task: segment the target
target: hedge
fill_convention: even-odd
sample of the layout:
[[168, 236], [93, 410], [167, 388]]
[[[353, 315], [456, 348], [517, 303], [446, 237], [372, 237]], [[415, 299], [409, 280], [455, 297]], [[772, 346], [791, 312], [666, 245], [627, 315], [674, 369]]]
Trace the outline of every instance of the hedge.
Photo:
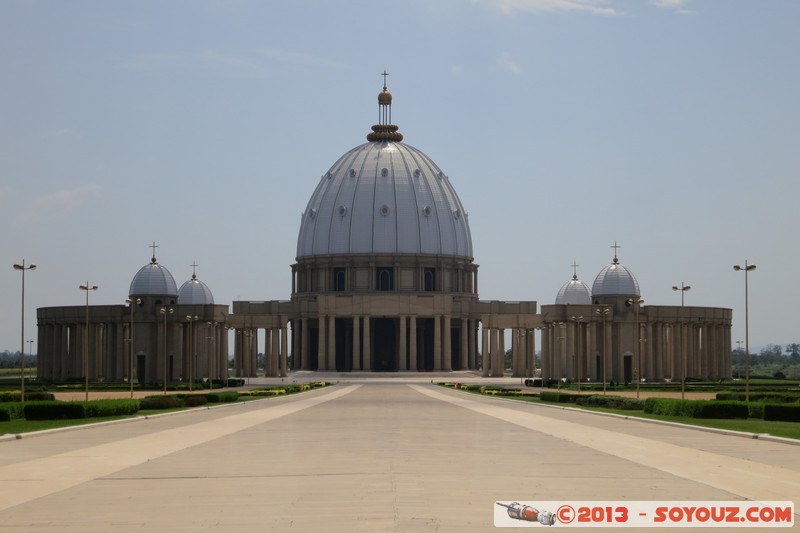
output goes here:
[[772, 404], [765, 404], [763, 410], [763, 419], [769, 421], [779, 421], [800, 422], [800, 405]]
[[[749, 395], [749, 400], [754, 402], [785, 403], [796, 403], [800, 402], [800, 393], [796, 392], [751, 392]], [[746, 397], [745, 392], [720, 392], [716, 394], [716, 400], [729, 400], [744, 401]]]
[[644, 404], [644, 413], [666, 416], [677, 416], [695, 418], [715, 418], [719, 419], [748, 418], [749, 414], [748, 404], [744, 402], [709, 400], [685, 400], [666, 398], [647, 398]]
[[220, 392], [209, 393], [205, 395], [209, 403], [229, 403], [238, 401], [239, 397], [239, 393], [235, 391], [222, 391]]
[[73, 419], [79, 419], [86, 418], [86, 409], [84, 403], [74, 402], [64, 402], [53, 401], [47, 402], [26, 403], [24, 410], [24, 415], [27, 420], [50, 420]]
[[140, 408], [140, 404], [139, 400], [131, 399], [105, 399], [103, 400], [95, 400], [82, 403], [85, 407], [85, 418], [117, 416], [136, 414]]
[[148, 396], [140, 400], [140, 409], [147, 410], [159, 410], [177, 408], [183, 407], [183, 402], [180, 397], [172, 395], [159, 395], [157, 396]]
[[[54, 401], [55, 397], [53, 393], [34, 391], [26, 392], [25, 397], [25, 401]], [[0, 402], [21, 402], [21, 391], [0, 391]]]
[[197, 407], [205, 405], [208, 403], [208, 399], [206, 395], [200, 394], [193, 394], [191, 395], [187, 395], [183, 398], [184, 406], [189, 407]]
[[576, 404], [589, 407], [598, 407], [623, 410], [644, 410], [644, 400], [617, 396], [590, 395], [585, 396], [576, 397]]
[[562, 403], [575, 403], [576, 401], [581, 395], [577, 394], [564, 393], [547, 391], [542, 391], [540, 394], [540, 400], [549, 402]]

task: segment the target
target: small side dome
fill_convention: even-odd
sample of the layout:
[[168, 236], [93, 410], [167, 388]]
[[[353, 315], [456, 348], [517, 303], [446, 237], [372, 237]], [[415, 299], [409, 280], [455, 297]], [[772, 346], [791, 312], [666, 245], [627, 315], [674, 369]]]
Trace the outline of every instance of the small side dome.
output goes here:
[[597, 276], [593, 284], [591, 292], [593, 297], [602, 296], [640, 296], [640, 290], [638, 282], [632, 272], [618, 261], [616, 255], [611, 264], [605, 267]]
[[129, 296], [143, 296], [152, 295], [176, 297], [178, 292], [176, 283], [170, 272], [164, 267], [157, 263], [155, 256], [153, 256], [150, 263], [139, 270], [132, 280], [129, 291]]
[[572, 279], [564, 284], [559, 291], [555, 303], [557, 305], [591, 305], [591, 294], [588, 286], [574, 274]]
[[178, 292], [178, 298], [177, 303], [180, 305], [214, 305], [214, 300], [213, 296], [207, 285], [201, 281], [193, 274], [191, 279], [182, 284]]

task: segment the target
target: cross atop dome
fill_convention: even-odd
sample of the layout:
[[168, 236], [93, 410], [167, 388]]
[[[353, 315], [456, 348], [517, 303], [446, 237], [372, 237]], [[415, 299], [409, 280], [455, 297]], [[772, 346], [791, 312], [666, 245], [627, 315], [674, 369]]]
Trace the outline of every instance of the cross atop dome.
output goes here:
[[621, 246], [617, 244], [616, 240], [613, 246], [610, 247], [614, 249], [614, 255], [613, 262], [614, 264], [618, 264], [619, 263], [617, 254], [617, 250], [622, 247]]
[[159, 247], [154, 240], [151, 246], [150, 244], [148, 247], [152, 248], [152, 254], [151, 263], [153, 264], [157, 264], [157, 262], [155, 254], [155, 250]]
[[573, 280], [577, 280], [578, 279], [577, 272], [577, 268], [579, 265], [575, 262], [577, 261], [573, 260], [573, 264], [569, 266], [573, 267]]

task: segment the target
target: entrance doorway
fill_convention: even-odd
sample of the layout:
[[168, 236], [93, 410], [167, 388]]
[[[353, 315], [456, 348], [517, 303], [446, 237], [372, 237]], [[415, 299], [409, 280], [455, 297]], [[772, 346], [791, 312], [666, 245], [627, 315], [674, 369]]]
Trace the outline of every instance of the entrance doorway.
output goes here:
[[373, 344], [372, 355], [373, 353], [372, 369], [376, 371], [396, 371], [398, 367], [397, 360], [397, 329], [399, 322], [397, 319], [385, 318], [375, 318], [372, 325], [373, 337]]

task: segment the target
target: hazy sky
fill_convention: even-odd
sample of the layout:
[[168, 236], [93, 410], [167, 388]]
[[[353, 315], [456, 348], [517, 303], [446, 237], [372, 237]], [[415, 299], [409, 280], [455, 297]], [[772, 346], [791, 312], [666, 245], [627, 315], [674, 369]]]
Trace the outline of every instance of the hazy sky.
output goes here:
[[91, 304], [123, 304], [134, 274], [150, 260], [150, 242], [158, 242], [157, 259], [172, 272], [179, 286], [191, 276], [193, 262], [217, 301], [289, 299], [300, 215], [320, 178], [341, 154], [361, 143], [378, 118], [376, 97], [386, 68], [394, 101], [392, 117], [409, 144], [423, 150], [448, 174], [469, 214], [481, 299], [552, 301], [578, 261], [578, 275], [591, 286], [596, 274], [612, 260], [614, 241], [620, 243], [619, 259], [637, 275], [646, 304], [680, 305], [680, 295], [670, 288], [687, 282], [686, 304], [733, 308], [733, 342], [744, 339], [744, 275], [731, 267], [746, 260], [759, 267], [750, 276], [750, 347], [799, 341], [800, 97], [800, 2], [793, 0], [427, 0], [396, 2], [365, 1], [69, 1], [3, 0], [0, 4], [0, 204], [3, 214], [0, 349], [20, 349], [20, 274], [11, 267], [23, 259], [39, 268], [26, 274], [26, 339], [36, 339], [35, 307], [85, 304], [81, 283], [99, 284]]

